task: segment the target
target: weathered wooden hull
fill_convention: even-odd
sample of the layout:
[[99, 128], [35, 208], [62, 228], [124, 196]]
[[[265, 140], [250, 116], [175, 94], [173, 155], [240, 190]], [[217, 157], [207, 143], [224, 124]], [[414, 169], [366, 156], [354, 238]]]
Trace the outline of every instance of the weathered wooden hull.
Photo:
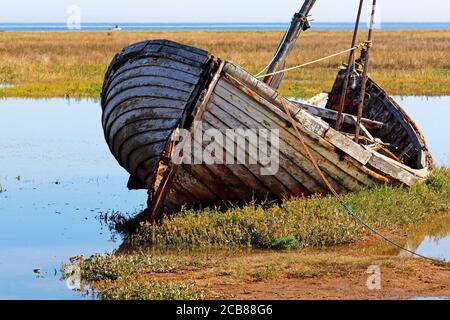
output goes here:
[[[433, 163], [426, 144], [425, 139], [419, 129], [405, 111], [390, 97], [373, 80], [369, 78], [366, 89], [366, 98], [364, 102], [363, 117], [383, 123], [383, 127], [373, 131], [371, 133], [387, 145], [390, 152], [395, 155], [397, 160], [411, 167], [420, 169], [430, 167]], [[340, 109], [340, 100], [346, 69], [342, 69], [338, 74], [329, 99], [325, 108], [336, 110]], [[352, 115], [357, 115], [357, 101], [358, 101], [361, 78], [356, 78], [354, 86], [347, 89], [347, 102], [343, 111]]]
[[[327, 194], [329, 191], [307, 156], [306, 151], [299, 142], [284, 110], [279, 94], [239, 67], [230, 62], [221, 62], [202, 53], [202, 60], [197, 62], [195, 76], [197, 80], [191, 82], [172, 106], [171, 96], [169, 106], [154, 103], [154, 101], [166, 101], [162, 96], [173, 89], [172, 83], [149, 85], [156, 77], [151, 74], [136, 75], [142, 78], [142, 90], [125, 89], [127, 100], [120, 104], [112, 103], [111, 91], [116, 90], [120, 91], [110, 78], [140, 62], [141, 58], [127, 62], [107, 74], [103, 96], [104, 120], [105, 135], [113, 153], [122, 165], [132, 174], [131, 184], [148, 189], [150, 194], [149, 209], [154, 219], [162, 213], [172, 213], [184, 206], [204, 206], [288, 198], [317, 194]], [[328, 122], [304, 110], [294, 103], [286, 102], [307, 145], [317, 159], [321, 168], [335, 189], [342, 194], [384, 184], [411, 185], [426, 179], [430, 170], [428, 161], [422, 168], [414, 169], [365, 146], [356, 143], [349, 137], [333, 129]], [[256, 159], [247, 163], [227, 164], [225, 151], [221, 164], [176, 164], [171, 161], [175, 149], [170, 137], [175, 128], [187, 128], [195, 138], [196, 122], [202, 122], [202, 133], [213, 128], [223, 133], [230, 129], [279, 129], [279, 170], [273, 175], [261, 174], [267, 166]], [[221, 142], [233, 144], [233, 150], [245, 149], [247, 159], [254, 157], [238, 140]], [[178, 71], [169, 69], [166, 77], [178, 80]], [[190, 50], [176, 44], [166, 42], [162, 45], [181, 50]], [[147, 100], [147, 91], [158, 100]], [[152, 43], [146, 44], [146, 48], [161, 45]], [[425, 144], [423, 144], [422, 152], [428, 156]], [[135, 113], [143, 107], [145, 113]], [[159, 118], [154, 122], [153, 113]], [[171, 65], [174, 70], [180, 66]]]
[[156, 170], [164, 155], [167, 143], [174, 129], [179, 126], [186, 118], [188, 110], [187, 106], [194, 104], [203, 85], [202, 80], [207, 72], [208, 61], [209, 57], [205, 51], [162, 40], [141, 42], [126, 48], [114, 58], [106, 74], [102, 94], [102, 107], [103, 111], [102, 122], [106, 139], [112, 153], [120, 164], [131, 174], [129, 188], [141, 188], [151, 186], [156, 178]]
[[[229, 202], [269, 199], [283, 199], [314, 194], [325, 194], [329, 192], [327, 188], [296, 137], [294, 129], [289, 126], [289, 122], [277, 93], [262, 84], [237, 66], [227, 62], [216, 84], [212, 83], [209, 89], [211, 93], [196, 109], [196, 120], [207, 124], [204, 129], [214, 128], [223, 132], [227, 129], [238, 128], [257, 128], [279, 129], [280, 144], [279, 171], [275, 176], [264, 176], [259, 173], [265, 167], [260, 164], [254, 165], [185, 165], [173, 167], [174, 172], [161, 204], [164, 212], [178, 211], [182, 206], [196, 204], [211, 205]], [[335, 189], [341, 193], [357, 191], [367, 187], [375, 187], [382, 184], [401, 184], [412, 185], [426, 178], [428, 172], [424, 170], [413, 170], [382, 155], [368, 150], [336, 131], [328, 124], [291, 104], [290, 109], [295, 118], [307, 144], [318, 161], [321, 168]], [[236, 148], [242, 147], [236, 144]]]

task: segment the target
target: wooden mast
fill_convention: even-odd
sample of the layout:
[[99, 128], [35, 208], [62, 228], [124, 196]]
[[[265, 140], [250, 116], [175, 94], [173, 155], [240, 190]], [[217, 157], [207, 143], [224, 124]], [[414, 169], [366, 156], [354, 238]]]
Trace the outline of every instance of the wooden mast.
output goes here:
[[355, 136], [355, 142], [359, 144], [361, 125], [361, 121], [363, 113], [365, 98], [366, 90], [366, 86], [368, 79], [368, 73], [370, 57], [370, 49], [372, 45], [373, 34], [375, 14], [376, 7], [377, 1], [373, 0], [372, 7], [370, 24], [368, 38], [368, 46], [362, 52], [361, 60], [362, 60], [364, 65], [363, 70], [361, 88], [358, 107], [357, 114], [357, 122]]
[[[352, 50], [350, 53], [347, 65], [347, 68], [344, 81], [341, 95], [340, 100], [340, 106], [335, 128], [338, 132], [341, 130], [343, 122], [343, 112], [345, 105], [349, 82], [351, 73], [354, 66], [354, 62], [355, 50]], [[355, 48], [357, 36], [358, 33], [363, 4], [365, 0], [360, 0], [356, 21], [354, 29], [351, 48]]]
[[[273, 60], [268, 69], [268, 74], [284, 69], [287, 58], [291, 52], [298, 38], [302, 31], [306, 31], [310, 26], [307, 18], [309, 13], [316, 1], [317, 0], [305, 0], [305, 1], [300, 11], [294, 15], [289, 29], [285, 35], [277, 50], [277, 52]], [[264, 82], [274, 89], [278, 89], [284, 76], [284, 72], [279, 74], [267, 76], [264, 78]]]

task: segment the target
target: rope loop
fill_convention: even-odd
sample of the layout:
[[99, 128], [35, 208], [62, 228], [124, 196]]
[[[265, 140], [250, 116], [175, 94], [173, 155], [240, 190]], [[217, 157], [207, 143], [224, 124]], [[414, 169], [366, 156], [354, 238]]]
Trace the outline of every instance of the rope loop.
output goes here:
[[[284, 73], [301, 68], [318, 63], [323, 61], [343, 54], [360, 49], [367, 46], [369, 42], [370, 41], [365, 41], [367, 42], [363, 42], [352, 48], [347, 49], [331, 55], [318, 59], [299, 65], [288, 68], [274, 72], [266, 74], [261, 75], [260, 73], [254, 76], [259, 79], [267, 77], [268, 76], [272, 76], [277, 74]], [[370, 44], [371, 46], [371, 41]], [[264, 70], [267, 68], [263, 69]]]
[[365, 48], [369, 49], [373, 47], [373, 41], [369, 40], [367, 41], [366, 41], [362, 43]]

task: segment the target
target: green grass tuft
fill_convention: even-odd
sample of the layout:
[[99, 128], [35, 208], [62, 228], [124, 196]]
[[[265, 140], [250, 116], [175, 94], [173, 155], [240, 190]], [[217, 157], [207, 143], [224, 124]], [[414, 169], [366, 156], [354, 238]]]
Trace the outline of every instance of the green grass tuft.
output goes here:
[[276, 278], [277, 274], [277, 268], [273, 265], [266, 265], [250, 272], [249, 273], [249, 274], [254, 281], [260, 282], [270, 280]]
[[294, 236], [290, 235], [292, 236], [282, 237], [276, 238], [272, 243], [272, 249], [279, 250], [289, 250], [298, 249], [300, 245], [298, 240]]
[[[267, 249], [280, 246], [309, 247], [323, 248], [352, 242], [357, 237], [367, 231], [353, 220], [332, 196], [295, 199], [279, 205], [262, 206], [253, 204], [242, 207], [234, 207], [224, 212], [219, 209], [186, 210], [164, 219], [154, 227], [150, 225], [143, 226], [137, 234], [132, 235], [129, 239], [130, 244], [138, 246], [145, 244], [166, 248], [175, 247], [192, 247], [197, 248], [220, 247], [249, 247]], [[411, 188], [400, 188], [384, 186], [377, 189], [365, 190], [347, 195], [344, 199], [360, 217], [376, 228], [397, 229], [406, 225], [422, 221], [434, 213], [444, 210], [449, 210], [449, 169], [437, 169], [426, 184], [419, 184]]]

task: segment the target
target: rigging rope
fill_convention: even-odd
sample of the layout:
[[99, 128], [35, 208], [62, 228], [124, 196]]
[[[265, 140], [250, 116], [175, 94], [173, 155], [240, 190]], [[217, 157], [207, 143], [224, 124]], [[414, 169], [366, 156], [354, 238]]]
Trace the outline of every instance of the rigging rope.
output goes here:
[[313, 155], [310, 149], [305, 142], [300, 131], [297, 126], [297, 123], [294, 119], [287, 105], [284, 97], [277, 91], [281, 102], [291, 124], [294, 129], [298, 139], [302, 145], [305, 150], [309, 159], [317, 171], [328, 188], [331, 192], [336, 198], [350, 216], [357, 222], [358, 222], [370, 231], [380, 237], [387, 242], [394, 246], [415, 256], [419, 257], [423, 259], [442, 264], [448, 262], [437, 259], [430, 258], [403, 247], [387, 237], [372, 227], [358, 216], [350, 207], [341, 196], [337, 192], [331, 184], [319, 166], [317, 161]]
[[281, 44], [285, 41], [286, 38], [288, 33], [286, 31], [285, 33], [281, 43], [280, 44], [277, 49], [277, 50], [266, 67], [265, 67], [258, 73], [254, 76], [257, 77], [259, 76], [264, 72], [270, 67], [272, 63], [275, 59], [280, 51], [282, 46]]
[[[307, 66], [326, 60], [352, 51], [356, 50], [365, 46], [370, 46], [369, 42], [363, 42], [358, 45], [352, 48], [347, 49], [331, 55], [315, 60], [299, 65], [288, 68], [274, 72], [262, 75], [258, 74], [254, 76], [259, 79], [278, 74], [287, 72]], [[264, 71], [266, 68], [262, 70]]]

